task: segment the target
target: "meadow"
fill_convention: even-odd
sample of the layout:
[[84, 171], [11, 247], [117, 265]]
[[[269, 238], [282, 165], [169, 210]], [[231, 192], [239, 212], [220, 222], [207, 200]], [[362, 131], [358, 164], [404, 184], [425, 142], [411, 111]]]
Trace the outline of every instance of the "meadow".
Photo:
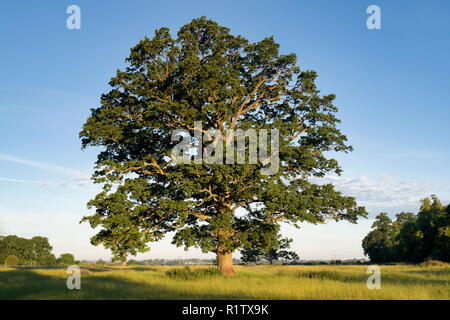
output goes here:
[[407, 265], [381, 265], [381, 288], [369, 290], [366, 284], [367, 278], [371, 275], [366, 273], [368, 266], [326, 265], [313, 266], [299, 265], [294, 266], [266, 265], [235, 266], [236, 276], [223, 276], [214, 271], [211, 266], [194, 266], [187, 270], [183, 267], [159, 266], [129, 266], [81, 267], [81, 290], [68, 290], [66, 286], [67, 274], [65, 268], [0, 268], [0, 299], [176, 299], [281, 299], [285, 300], [296, 299], [417, 299], [450, 299], [450, 265], [435, 266]]

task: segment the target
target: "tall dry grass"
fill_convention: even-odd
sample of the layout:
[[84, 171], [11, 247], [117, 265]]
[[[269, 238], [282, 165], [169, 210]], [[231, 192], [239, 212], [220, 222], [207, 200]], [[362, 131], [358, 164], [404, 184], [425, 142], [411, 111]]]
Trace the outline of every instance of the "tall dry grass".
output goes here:
[[366, 282], [370, 274], [366, 274], [367, 266], [236, 266], [237, 275], [225, 276], [206, 270], [208, 267], [193, 266], [189, 271], [198, 275], [193, 278], [181, 267], [154, 266], [104, 267], [81, 268], [81, 290], [67, 290], [66, 281], [68, 276], [64, 268], [36, 268], [0, 270], [0, 299], [450, 299], [450, 268], [447, 264], [436, 266], [421, 266], [403, 265], [381, 266], [381, 289], [368, 290]]

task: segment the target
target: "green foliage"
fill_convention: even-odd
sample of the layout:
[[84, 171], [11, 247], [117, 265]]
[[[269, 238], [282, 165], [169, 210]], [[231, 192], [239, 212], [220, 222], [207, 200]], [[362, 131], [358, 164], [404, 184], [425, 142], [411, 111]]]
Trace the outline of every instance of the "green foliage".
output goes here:
[[324, 280], [341, 280], [343, 279], [342, 274], [338, 273], [339, 272], [331, 271], [321, 270], [319, 271], [300, 271], [295, 273], [296, 278], [297, 277], [313, 279]]
[[167, 271], [166, 274], [169, 277], [173, 279], [188, 280], [194, 280], [208, 278], [213, 278], [224, 275], [219, 269], [215, 268], [207, 268], [191, 269], [188, 265], [183, 268], [174, 268]]
[[303, 264], [308, 265], [314, 265], [318, 266], [316, 265], [326, 264], [326, 263], [321, 261], [315, 260], [310, 260], [312, 261], [308, 261]]
[[419, 213], [417, 219], [418, 236], [421, 238], [420, 257], [421, 261], [427, 258], [449, 262], [450, 260], [450, 210], [448, 205], [445, 209], [436, 196], [432, 195], [432, 204], [423, 208]]
[[[327, 219], [345, 220], [355, 223], [359, 217], [367, 216], [364, 208], [358, 206], [353, 197], [341, 195], [331, 184], [323, 185], [314, 184], [310, 178], [343, 171], [336, 160], [330, 157], [331, 151], [349, 153], [353, 148], [347, 144], [347, 138], [338, 128], [337, 108], [333, 103], [335, 94], [321, 95], [315, 83], [317, 72], [310, 70], [300, 70], [295, 54], [282, 54], [273, 36], [251, 44], [245, 37], [232, 35], [227, 28], [201, 16], [180, 28], [175, 39], [166, 27], [156, 30], [153, 38], [145, 38], [130, 50], [126, 70], [119, 70], [110, 82], [112, 89], [101, 97], [100, 106], [93, 109], [80, 134], [83, 148], [101, 147], [93, 180], [103, 185], [103, 191], [87, 204], [95, 213], [82, 219], [94, 228], [102, 228], [90, 241], [95, 245], [102, 244], [113, 252], [114, 259], [125, 261], [127, 254], [132, 255], [148, 250], [148, 242], [160, 240], [167, 232], [175, 232], [173, 243], [179, 246], [201, 248], [203, 252], [229, 253], [239, 248], [255, 246], [260, 237], [275, 236], [281, 221], [297, 226], [301, 222], [322, 223]], [[173, 131], [184, 128], [194, 138], [199, 132], [194, 132], [194, 121], [201, 121], [203, 125], [202, 134], [211, 129], [219, 130], [225, 137], [227, 129], [254, 129], [258, 134], [261, 129], [277, 128], [280, 132], [279, 171], [272, 175], [264, 175], [260, 170], [268, 166], [262, 163], [226, 164], [180, 164], [174, 162], [170, 152], [178, 142], [171, 139]], [[236, 216], [237, 208], [243, 209], [247, 214]], [[224, 143], [231, 147], [231, 139]]]
[[73, 255], [74, 254], [67, 253], [63, 253], [65, 254], [61, 254], [59, 258], [58, 257], [57, 262], [58, 264], [67, 265], [74, 265], [75, 263], [75, 259]]
[[107, 262], [101, 259], [100, 259], [96, 261], [96, 265], [98, 265], [102, 266], [107, 264]]
[[365, 254], [369, 256], [371, 262], [379, 263], [396, 262], [421, 262], [428, 258], [450, 262], [450, 206], [444, 208], [436, 196], [432, 194], [431, 198], [426, 198], [421, 201], [421, 205], [420, 212], [416, 215], [409, 213], [403, 213], [396, 215], [396, 221], [393, 222], [385, 213], [379, 214], [372, 226], [373, 230], [364, 238], [362, 244]]
[[48, 241], [48, 238], [37, 236], [30, 239], [21, 238], [14, 235], [8, 235], [0, 238], [0, 263], [4, 263], [6, 258], [11, 255], [17, 257], [19, 260], [17, 264], [30, 266], [41, 265], [51, 266], [56, 264], [56, 258], [51, 252], [52, 248]]
[[19, 258], [14, 255], [9, 255], [5, 260], [5, 262], [4, 260], [5, 265], [10, 266], [15, 266], [19, 264]]
[[369, 233], [363, 240], [362, 244], [365, 254], [369, 255], [370, 261], [378, 263], [389, 262], [394, 261], [395, 257], [395, 247], [397, 243], [396, 238], [399, 230], [395, 228], [391, 220], [386, 213], [380, 213], [376, 218], [376, 219], [372, 226], [374, 230]]
[[287, 238], [281, 238], [281, 234], [278, 234], [276, 243], [272, 245], [272, 242], [268, 244], [258, 243], [259, 248], [251, 247], [253, 248], [245, 248], [241, 251], [242, 257], [242, 261], [248, 263], [259, 263], [264, 260], [272, 264], [277, 261], [282, 260], [286, 261], [295, 262], [299, 260], [298, 256], [294, 251], [289, 251], [283, 250], [290, 248], [290, 243], [294, 240]]

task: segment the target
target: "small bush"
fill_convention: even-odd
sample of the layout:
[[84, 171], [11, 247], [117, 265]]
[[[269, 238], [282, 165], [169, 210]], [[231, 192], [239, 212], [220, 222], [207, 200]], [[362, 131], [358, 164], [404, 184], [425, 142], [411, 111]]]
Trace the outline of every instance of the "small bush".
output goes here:
[[308, 261], [303, 264], [307, 265], [320, 265], [321, 263], [321, 261], [315, 260], [311, 260], [313, 261]]
[[428, 259], [426, 260], [419, 265], [423, 267], [441, 266], [447, 266], [447, 263], [438, 260]]
[[182, 268], [173, 268], [166, 272], [167, 276], [173, 279], [194, 280], [205, 278], [212, 278], [224, 275], [219, 269], [215, 268], [205, 268], [192, 270], [189, 266]]
[[315, 279], [322, 280], [342, 280], [342, 275], [336, 272], [330, 271], [300, 271], [295, 273], [295, 276], [303, 278]]
[[98, 260], [97, 260], [95, 264], [98, 265], [103, 266], [107, 264], [106, 261], [105, 261], [101, 259], [100, 259]]
[[19, 258], [14, 255], [9, 255], [5, 260], [5, 265], [10, 266], [15, 266], [19, 264]]

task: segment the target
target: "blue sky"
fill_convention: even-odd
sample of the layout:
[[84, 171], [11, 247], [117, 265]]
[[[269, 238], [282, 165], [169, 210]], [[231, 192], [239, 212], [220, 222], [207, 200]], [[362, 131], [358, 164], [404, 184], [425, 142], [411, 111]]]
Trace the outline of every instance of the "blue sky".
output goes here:
[[[92, 107], [97, 107], [100, 95], [108, 90], [108, 82], [118, 68], [122, 68], [130, 48], [146, 35], [151, 37], [155, 29], [166, 26], [175, 34], [178, 28], [194, 18], [205, 15], [254, 42], [272, 34], [285, 53], [296, 52], [302, 68], [318, 71], [318, 86], [324, 94], [335, 93], [343, 130], [356, 150], [348, 155], [337, 155], [345, 172], [341, 177], [326, 177], [344, 192], [353, 196], [370, 211], [369, 218], [354, 226], [344, 222], [318, 226], [306, 225], [299, 230], [284, 227], [285, 233], [294, 239], [293, 249], [303, 258], [362, 258], [361, 240], [369, 230], [374, 216], [382, 210], [392, 214], [407, 210], [417, 212], [420, 199], [435, 192], [446, 205], [450, 200], [450, 150], [448, 146], [450, 109], [448, 96], [450, 65], [450, 1], [284, 1], [265, 3], [261, 1], [55, 1], [2, 1], [0, 9], [1, 68], [0, 79], [0, 234], [15, 234], [26, 237], [40, 235], [49, 237], [55, 253], [72, 252], [79, 259], [109, 258], [109, 253], [102, 248], [90, 246], [89, 239], [95, 232], [87, 225], [77, 224], [83, 215], [88, 215], [85, 203], [97, 193], [99, 187], [91, 185], [89, 178], [98, 150], [81, 151], [78, 134]], [[151, 252], [138, 258], [212, 257], [193, 250], [188, 252], [170, 245], [170, 238], [154, 245]], [[66, 8], [73, 3], [81, 8], [81, 30], [67, 30], [66, 25]], [[367, 8], [372, 3], [381, 8], [381, 30], [370, 30], [366, 28]]]

